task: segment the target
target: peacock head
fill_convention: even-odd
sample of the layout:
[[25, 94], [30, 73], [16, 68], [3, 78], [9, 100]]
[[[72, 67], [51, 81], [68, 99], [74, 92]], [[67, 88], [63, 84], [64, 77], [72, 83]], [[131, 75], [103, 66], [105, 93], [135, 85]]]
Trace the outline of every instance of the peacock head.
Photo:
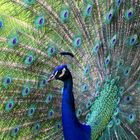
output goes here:
[[56, 67], [52, 73], [48, 80], [48, 82], [52, 81], [54, 79], [59, 80], [64, 82], [65, 81], [69, 79], [70, 77], [71, 79], [71, 74], [68, 68], [67, 69], [67, 65], [60, 65]]

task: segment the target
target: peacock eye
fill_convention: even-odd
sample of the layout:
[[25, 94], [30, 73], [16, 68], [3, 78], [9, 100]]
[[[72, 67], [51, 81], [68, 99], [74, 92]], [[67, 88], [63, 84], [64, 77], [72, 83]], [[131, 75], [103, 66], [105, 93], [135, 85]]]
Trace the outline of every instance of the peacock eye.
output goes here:
[[62, 74], [62, 70], [59, 70], [56, 75], [60, 76]]
[[59, 78], [65, 75], [66, 69], [64, 67], [62, 70], [58, 72], [59, 74]]

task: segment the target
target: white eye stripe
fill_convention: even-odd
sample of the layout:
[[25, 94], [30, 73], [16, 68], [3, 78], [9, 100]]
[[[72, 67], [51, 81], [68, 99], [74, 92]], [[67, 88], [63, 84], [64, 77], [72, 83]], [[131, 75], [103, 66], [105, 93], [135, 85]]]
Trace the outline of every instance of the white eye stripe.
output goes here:
[[60, 76], [59, 74], [59, 78], [63, 76], [65, 73], [66, 69], [64, 67]]
[[54, 75], [55, 77], [57, 75], [58, 71], [56, 71]]

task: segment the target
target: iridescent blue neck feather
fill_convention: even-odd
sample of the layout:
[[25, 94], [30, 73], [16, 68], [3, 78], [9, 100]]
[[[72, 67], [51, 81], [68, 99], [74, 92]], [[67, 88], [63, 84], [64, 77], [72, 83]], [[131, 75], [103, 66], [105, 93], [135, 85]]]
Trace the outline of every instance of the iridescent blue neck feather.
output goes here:
[[74, 97], [72, 92], [73, 86], [72, 76], [70, 76], [70, 78], [68, 80], [64, 81], [64, 86], [62, 102], [62, 117], [63, 131], [65, 140], [90, 140], [91, 132], [90, 126], [84, 125], [79, 122], [77, 116], [76, 118], [75, 110]]

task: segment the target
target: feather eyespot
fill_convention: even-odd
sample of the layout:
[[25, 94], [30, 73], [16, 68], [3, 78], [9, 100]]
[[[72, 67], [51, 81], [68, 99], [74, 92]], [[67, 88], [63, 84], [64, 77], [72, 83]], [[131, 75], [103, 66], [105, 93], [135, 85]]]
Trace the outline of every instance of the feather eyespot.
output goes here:
[[10, 76], [6, 76], [3, 80], [3, 83], [2, 84], [4, 88], [8, 88], [8, 87], [12, 82], [12, 78]]
[[136, 115], [134, 114], [130, 114], [129, 113], [128, 118], [129, 123], [133, 123], [135, 121], [136, 117]]
[[26, 114], [30, 117], [34, 115], [36, 109], [35, 106], [31, 106], [28, 110], [28, 114]]
[[73, 43], [74, 48], [80, 48], [82, 44], [82, 38], [78, 36], [74, 38]]
[[93, 6], [91, 5], [93, 4], [88, 4], [85, 8], [84, 15], [85, 17], [89, 17], [92, 13]]
[[134, 18], [135, 14], [135, 12], [133, 8], [131, 8], [125, 12], [125, 18], [128, 22], [129, 21]]
[[30, 87], [28, 86], [24, 86], [22, 90], [22, 95], [23, 97], [27, 97], [29, 95], [30, 91]]
[[0, 22], [0, 28], [4, 27], [3, 26], [3, 22], [1, 20]]
[[14, 101], [15, 100], [11, 99], [6, 103], [5, 109], [7, 112], [11, 111], [14, 106]]
[[13, 48], [19, 44], [19, 40], [18, 35], [12, 35], [12, 37], [9, 37], [7, 41], [8, 43], [8, 47]]
[[69, 13], [70, 15], [69, 9], [65, 9], [61, 10], [60, 14], [60, 18], [62, 22], [67, 22], [69, 18]]
[[120, 119], [116, 119], [115, 122], [116, 125], [120, 125], [121, 122]]
[[38, 28], [38, 29], [44, 26], [45, 26], [45, 24], [46, 20], [44, 16], [40, 16], [36, 18], [34, 22], [36, 28]]
[[12, 129], [12, 134], [10, 134], [14, 137], [19, 133], [20, 129], [20, 127], [18, 126]]

